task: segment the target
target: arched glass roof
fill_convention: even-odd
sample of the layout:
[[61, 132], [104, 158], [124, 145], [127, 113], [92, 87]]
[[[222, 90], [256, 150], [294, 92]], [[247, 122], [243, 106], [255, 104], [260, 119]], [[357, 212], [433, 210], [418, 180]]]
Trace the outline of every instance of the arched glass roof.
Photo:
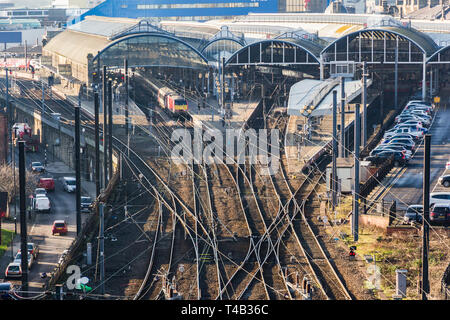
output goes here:
[[319, 55], [323, 47], [311, 41], [296, 39], [273, 39], [255, 42], [248, 45], [236, 52], [226, 61], [226, 65], [293, 65], [298, 64], [319, 65]]
[[142, 33], [123, 37], [111, 43], [100, 51], [93, 59], [94, 67], [96, 67], [99, 59], [101, 66], [105, 65], [111, 68], [123, 66], [124, 59], [128, 59], [128, 66], [133, 67], [164, 66], [203, 69], [208, 67], [208, 63], [205, 57], [196, 49], [187, 43], [175, 37], [166, 34], [152, 33]]
[[227, 59], [233, 54], [239, 50], [244, 46], [237, 41], [233, 39], [215, 39], [207, 44], [201, 51], [209, 61], [219, 61], [221, 56]]
[[370, 28], [357, 31], [344, 36], [336, 40], [326, 47], [322, 52], [323, 59], [325, 63], [332, 61], [366, 61], [369, 63], [391, 63], [395, 61], [395, 54], [397, 46], [398, 48], [398, 63], [414, 63], [423, 62], [423, 54], [430, 57], [437, 49], [437, 45], [430, 37], [411, 28], [393, 27], [388, 27], [378, 28]]
[[427, 61], [428, 64], [441, 64], [443, 63], [450, 64], [450, 45], [444, 47], [442, 47], [431, 56], [429, 58]]

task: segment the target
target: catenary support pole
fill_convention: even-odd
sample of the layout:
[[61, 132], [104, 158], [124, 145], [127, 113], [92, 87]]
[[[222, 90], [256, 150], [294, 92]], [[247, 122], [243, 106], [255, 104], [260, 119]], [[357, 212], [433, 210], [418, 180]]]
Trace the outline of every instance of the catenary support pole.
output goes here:
[[353, 205], [352, 224], [352, 231], [353, 237], [355, 242], [358, 241], [358, 236], [359, 230], [358, 232], [359, 206], [359, 194], [360, 190], [359, 185], [360, 181], [359, 176], [359, 160], [360, 138], [360, 105], [356, 103], [355, 108], [355, 117], [354, 140], [354, 199]]
[[430, 290], [429, 285], [428, 255], [429, 243], [429, 208], [430, 200], [429, 202], [430, 192], [430, 156], [431, 138], [430, 134], [425, 135], [424, 156], [423, 190], [423, 223], [422, 230], [423, 234], [422, 251], [422, 300], [428, 300], [428, 295]]
[[366, 84], [367, 76], [367, 65], [365, 61], [363, 62], [362, 79], [362, 106], [363, 110], [362, 115], [362, 146], [364, 149], [367, 143], [367, 136], [368, 132], [367, 127], [367, 88]]
[[113, 172], [113, 163], [112, 159], [113, 155], [112, 149], [113, 141], [113, 111], [112, 107], [113, 97], [112, 86], [112, 82], [110, 79], [108, 82], [108, 92], [109, 96], [108, 101], [108, 162], [109, 166], [108, 171], [109, 171], [109, 175], [108, 179], [110, 180], [112, 178]]
[[395, 84], [394, 85], [394, 106], [396, 110], [398, 107], [398, 36], [396, 42], [395, 59], [395, 63], [394, 80]]
[[129, 95], [128, 80], [129, 82], [128, 75], [128, 61], [129, 60], [125, 59], [124, 64], [124, 68], [125, 94], [125, 136], [128, 137], [129, 131]]
[[79, 105], [75, 107], [75, 164], [76, 186], [76, 228], [77, 236], [81, 231], [81, 166], [80, 143], [80, 107], [81, 101], [79, 96]]
[[345, 78], [341, 76], [341, 115], [340, 136], [340, 140], [339, 157], [344, 159], [346, 155], [345, 150]]
[[337, 203], [337, 162], [336, 164], [338, 150], [337, 149], [337, 95], [337, 91], [333, 89], [333, 120], [332, 118], [333, 126], [332, 131], [333, 135], [333, 139], [332, 144], [333, 148], [332, 153], [332, 173], [330, 181], [331, 181], [332, 193], [332, 208], [334, 214]]
[[[6, 111], [8, 114], [8, 128], [10, 133], [9, 134], [11, 137], [12, 133], [12, 114], [11, 109], [9, 105], [9, 85], [8, 70], [7, 68], [5, 69], [6, 75], [6, 98], [5, 102], [6, 106]], [[7, 147], [6, 149], [5, 147], [5, 160], [4, 158], [5, 164], [9, 161], [8, 160]], [[7, 146], [7, 141], [8, 137], [6, 135], [5, 137], [5, 146]]]
[[422, 80], [422, 100], [426, 101], [426, 72], [427, 68], [426, 61], [426, 55], [424, 52], [423, 57], [423, 63]]
[[100, 142], [99, 135], [100, 137], [99, 128], [99, 98], [98, 91], [95, 91], [94, 96], [94, 102], [95, 124], [95, 173], [96, 193], [96, 197], [97, 199], [100, 194], [101, 185], [100, 176]]
[[[26, 206], [26, 181], [25, 158], [25, 141], [19, 141], [19, 186], [20, 208], [21, 249], [22, 253], [28, 252], [27, 245], [27, 229]], [[22, 285], [21, 289], [25, 294], [28, 290], [28, 260], [26, 254], [22, 254], [21, 257], [22, 281]]]
[[99, 239], [100, 249], [99, 247], [100, 253], [100, 293], [103, 295], [105, 292], [104, 282], [105, 278], [105, 274], [104, 255], [104, 204], [100, 202], [99, 209], [99, 216], [100, 230]]
[[106, 188], [108, 181], [108, 149], [107, 144], [108, 140], [107, 135], [107, 119], [108, 121], [107, 112], [108, 107], [107, 102], [108, 97], [107, 88], [108, 90], [107, 83], [107, 71], [106, 66], [103, 66], [103, 84], [102, 88], [103, 92], [102, 106], [103, 112], [103, 167], [104, 171], [103, 178], [103, 188]]

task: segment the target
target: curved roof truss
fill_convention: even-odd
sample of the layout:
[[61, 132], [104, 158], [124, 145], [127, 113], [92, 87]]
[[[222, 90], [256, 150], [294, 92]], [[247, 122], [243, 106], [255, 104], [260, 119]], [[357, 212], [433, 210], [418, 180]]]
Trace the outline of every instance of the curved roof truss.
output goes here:
[[225, 63], [225, 65], [270, 65], [274, 66], [277, 65], [283, 66], [294, 65], [320, 65], [320, 60], [317, 53], [321, 51], [315, 50], [315, 47], [311, 47], [301, 41], [293, 39], [272, 39], [270, 40], [263, 40], [249, 44], [233, 54]]
[[436, 51], [437, 47], [432, 39], [412, 29], [397, 27], [385, 27], [383, 28], [373, 28], [360, 30], [346, 35], [336, 40], [330, 44], [322, 51], [321, 55], [324, 63], [342, 62], [344, 61], [361, 62], [365, 61], [369, 64], [386, 63], [386, 64], [398, 62], [400, 64], [415, 64], [424, 62], [424, 56], [430, 56]]
[[450, 64], [450, 45], [448, 45], [446, 46], [441, 48], [428, 58], [427, 63], [428, 64]]
[[122, 68], [125, 59], [128, 59], [128, 63], [130, 67], [139, 67], [160, 66], [179, 67], [199, 69], [208, 68], [208, 62], [204, 55], [194, 47], [188, 43], [176, 37], [169, 34], [157, 32], [142, 32], [125, 36], [110, 43], [100, 51], [93, 59], [94, 66], [100, 61], [100, 65], [105, 65], [110, 68]]

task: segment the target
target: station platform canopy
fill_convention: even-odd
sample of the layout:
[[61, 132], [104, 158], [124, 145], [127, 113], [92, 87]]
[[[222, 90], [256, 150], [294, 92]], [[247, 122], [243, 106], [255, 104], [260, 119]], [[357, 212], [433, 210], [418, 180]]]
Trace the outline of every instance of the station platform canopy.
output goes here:
[[[337, 90], [337, 101], [339, 105], [341, 98], [341, 87], [339, 79], [317, 80], [307, 79], [296, 83], [292, 86], [289, 95], [287, 110], [288, 115], [303, 116], [308, 118], [313, 117], [328, 115], [332, 113], [333, 101], [333, 91]], [[362, 85], [360, 80], [353, 81], [345, 81], [345, 89], [346, 101], [351, 101], [361, 93]], [[372, 82], [368, 81], [366, 86], [369, 86]]]

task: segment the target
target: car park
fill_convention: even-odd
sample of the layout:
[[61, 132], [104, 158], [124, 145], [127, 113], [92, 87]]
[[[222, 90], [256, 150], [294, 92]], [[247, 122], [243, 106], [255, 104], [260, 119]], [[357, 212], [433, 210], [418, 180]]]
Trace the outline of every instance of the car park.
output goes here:
[[54, 191], [55, 189], [55, 182], [53, 178], [40, 178], [38, 182], [38, 186], [39, 188], [43, 188], [48, 191]]
[[450, 174], [446, 174], [448, 175], [442, 175], [438, 180], [439, 184], [443, 185], [445, 187], [450, 187]]
[[71, 192], [75, 192], [76, 188], [76, 179], [72, 177], [64, 177], [63, 180], [63, 186], [64, 190], [70, 193]]
[[34, 197], [31, 204], [34, 211], [37, 212], [42, 213], [40, 212], [45, 212], [49, 213], [51, 210], [51, 204], [49, 198], [45, 196], [40, 195], [39, 197]]
[[44, 172], [45, 170], [45, 169], [41, 162], [32, 162], [31, 164], [31, 168], [32, 172]]
[[450, 204], [440, 203], [435, 203], [430, 209], [430, 222], [436, 222], [441, 223], [445, 222], [450, 221]]
[[81, 211], [84, 212], [90, 212], [92, 208], [92, 204], [93, 202], [91, 197], [83, 196], [81, 198]]
[[414, 223], [421, 223], [423, 218], [423, 205], [410, 205], [407, 209], [405, 215], [403, 219], [403, 222], [407, 224]]
[[21, 262], [13, 262], [11, 263], [9, 263], [5, 271], [5, 278], [18, 278], [22, 276]]
[[68, 230], [67, 223], [63, 220], [55, 220], [52, 226], [52, 235], [54, 235], [56, 233], [63, 235], [67, 234]]
[[445, 204], [450, 205], [450, 193], [448, 192], [433, 192], [431, 193], [430, 194], [430, 202], [429, 200], [430, 206], [431, 206], [436, 203]]
[[[32, 254], [27, 254], [28, 258], [28, 269], [31, 269], [34, 262], [34, 258]], [[19, 251], [16, 255], [14, 262], [21, 263], [21, 254], [20, 249]]]

